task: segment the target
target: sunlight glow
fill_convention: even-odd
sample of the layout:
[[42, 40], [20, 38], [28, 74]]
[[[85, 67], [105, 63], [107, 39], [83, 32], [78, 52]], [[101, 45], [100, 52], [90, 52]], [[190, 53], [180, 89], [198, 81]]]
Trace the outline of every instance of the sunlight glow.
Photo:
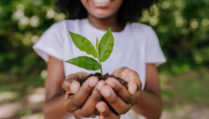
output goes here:
[[40, 88], [42, 87], [35, 89], [33, 93], [32, 94], [28, 96], [27, 100], [31, 103], [39, 103], [43, 102], [45, 98], [44, 95], [45, 91], [44, 88]]
[[53, 9], [49, 9], [46, 14], [46, 17], [49, 19], [51, 19], [55, 17], [56, 13]]

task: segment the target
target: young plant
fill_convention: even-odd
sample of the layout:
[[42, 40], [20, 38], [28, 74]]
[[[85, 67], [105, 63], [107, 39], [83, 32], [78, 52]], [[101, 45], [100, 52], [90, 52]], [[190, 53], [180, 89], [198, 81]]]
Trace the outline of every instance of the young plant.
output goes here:
[[[108, 30], [103, 36], [100, 41], [99, 43], [98, 38], [96, 40], [96, 47], [94, 47], [90, 41], [88, 39], [81, 35], [74, 33], [70, 32], [71, 37], [73, 42], [78, 49], [87, 53], [88, 54], [93, 56], [94, 58], [86, 56], [81, 56], [70, 59], [67, 61], [66, 62], [77, 66], [88, 70], [92, 70], [95, 71], [100, 70], [101, 75], [103, 75], [102, 64], [102, 62], [105, 62], [110, 56], [112, 52], [114, 44], [114, 39], [112, 34], [111, 29], [108, 29]], [[97, 60], [93, 59], [96, 58]]]

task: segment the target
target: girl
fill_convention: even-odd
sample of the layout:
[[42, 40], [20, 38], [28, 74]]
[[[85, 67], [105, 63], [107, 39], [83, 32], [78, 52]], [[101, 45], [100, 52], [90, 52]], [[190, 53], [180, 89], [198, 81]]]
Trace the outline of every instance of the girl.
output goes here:
[[[69, 117], [73, 114], [75, 117], [82, 118], [94, 118], [94, 117], [102, 119], [116, 119], [120, 118], [127, 119], [131, 119], [127, 112], [132, 109], [138, 114], [150, 119], [158, 119], [161, 114], [161, 98], [159, 80], [156, 65], [165, 62], [165, 58], [162, 52], [157, 38], [155, 33], [151, 27], [136, 22], [141, 15], [142, 10], [151, 6], [154, 2], [154, 0], [58, 0], [57, 4], [72, 20], [64, 20], [55, 24], [47, 30], [37, 43], [33, 47], [38, 54], [45, 60], [48, 61], [48, 75], [45, 82], [46, 98], [44, 108], [44, 114], [46, 119], [59, 119]], [[76, 78], [85, 78], [90, 73], [94, 73], [66, 63], [65, 61], [73, 57], [86, 55], [75, 47], [69, 34], [69, 31], [80, 34], [88, 38], [92, 43], [96, 43], [96, 37], [100, 39], [109, 27], [112, 29], [115, 42], [114, 48], [111, 56], [103, 65], [104, 73], [113, 72], [112, 74], [125, 80], [128, 84], [128, 90], [123, 86], [114, 78], [109, 78], [105, 81], [100, 81], [95, 77], [89, 77], [81, 87], [78, 81], [73, 80]], [[66, 98], [64, 94], [66, 90], [71, 95]], [[101, 100], [104, 98], [105, 102]]]

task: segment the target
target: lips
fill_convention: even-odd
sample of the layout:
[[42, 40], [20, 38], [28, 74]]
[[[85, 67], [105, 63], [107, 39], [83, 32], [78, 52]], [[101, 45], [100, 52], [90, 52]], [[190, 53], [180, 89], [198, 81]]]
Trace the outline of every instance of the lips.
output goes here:
[[94, 0], [94, 2], [99, 2], [103, 3], [110, 2], [110, 0]]
[[108, 7], [111, 2], [111, 0], [93, 0], [95, 6], [98, 7]]

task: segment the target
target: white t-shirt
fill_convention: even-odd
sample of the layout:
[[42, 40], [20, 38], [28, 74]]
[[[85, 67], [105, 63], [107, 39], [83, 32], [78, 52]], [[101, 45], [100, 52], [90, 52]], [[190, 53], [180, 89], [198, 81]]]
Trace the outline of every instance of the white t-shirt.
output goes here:
[[[155, 33], [152, 28], [146, 25], [138, 23], [130, 23], [125, 26], [122, 32], [113, 32], [114, 42], [114, 46], [112, 54], [106, 62], [102, 63], [103, 71], [104, 74], [108, 72], [110, 74], [115, 70], [121, 67], [128, 67], [134, 70], [139, 74], [142, 85], [142, 89], [144, 89], [146, 78], [146, 64], [151, 63], [160, 64], [165, 62], [166, 60], [160, 47], [158, 39]], [[97, 36], [100, 40], [103, 35], [104, 35], [106, 31], [98, 29], [90, 24], [87, 18], [80, 20], [64, 20], [53, 25], [45, 32], [39, 40], [33, 47], [36, 52], [46, 61], [48, 61], [48, 57], [49, 55], [61, 60], [64, 62], [64, 66], [65, 76], [70, 75], [68, 74], [84, 71], [90, 73], [95, 73], [95, 71], [89, 71], [67, 63], [65, 61], [78, 56], [89, 56], [85, 52], [81, 51], [74, 45], [70, 36], [69, 31], [80, 34], [84, 36], [91, 41], [93, 45], [95, 45]], [[121, 118], [128, 119], [126, 114]]]

